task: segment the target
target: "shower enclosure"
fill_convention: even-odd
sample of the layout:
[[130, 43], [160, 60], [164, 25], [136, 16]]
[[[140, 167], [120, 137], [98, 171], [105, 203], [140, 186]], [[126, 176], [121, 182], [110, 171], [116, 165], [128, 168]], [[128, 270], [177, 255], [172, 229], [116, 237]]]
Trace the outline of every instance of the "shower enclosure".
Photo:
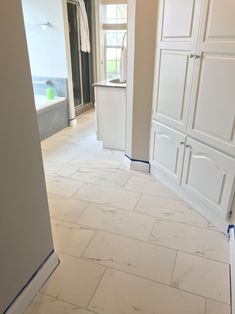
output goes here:
[[91, 52], [89, 53], [82, 52], [80, 48], [80, 35], [78, 11], [79, 9], [77, 1], [69, 0], [67, 2], [69, 30], [70, 43], [71, 61], [72, 71], [73, 89], [75, 110], [77, 114], [88, 109], [93, 106], [94, 100], [94, 94], [92, 86], [93, 80], [93, 51], [92, 38], [93, 34], [92, 29], [92, 0], [85, 0], [86, 9], [88, 17], [90, 33], [91, 48]]

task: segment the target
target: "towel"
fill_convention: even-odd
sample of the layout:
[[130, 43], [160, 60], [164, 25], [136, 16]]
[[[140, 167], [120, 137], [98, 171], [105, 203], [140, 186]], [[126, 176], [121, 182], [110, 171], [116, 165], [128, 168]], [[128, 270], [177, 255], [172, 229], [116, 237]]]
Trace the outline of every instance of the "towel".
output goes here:
[[87, 13], [85, 5], [84, 0], [78, 0], [78, 15], [80, 27], [80, 35], [81, 51], [90, 53], [91, 50], [90, 43], [89, 24], [88, 21]]
[[120, 71], [120, 81], [122, 82], [126, 82], [127, 78], [127, 33], [125, 33], [123, 39], [121, 54]]

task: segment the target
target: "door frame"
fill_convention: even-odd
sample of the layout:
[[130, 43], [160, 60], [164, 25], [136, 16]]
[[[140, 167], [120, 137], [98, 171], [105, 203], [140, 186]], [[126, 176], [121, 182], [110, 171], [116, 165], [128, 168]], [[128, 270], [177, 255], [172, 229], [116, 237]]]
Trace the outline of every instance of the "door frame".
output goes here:
[[[76, 116], [81, 113], [89, 109], [93, 108], [93, 106], [92, 102], [83, 106], [75, 107], [74, 95], [73, 90], [72, 65], [71, 52], [70, 44], [69, 23], [68, 18], [67, 3], [77, 4], [77, 0], [62, 0], [64, 23], [65, 42], [66, 48], [67, 69], [68, 75], [68, 84], [69, 106], [69, 116], [70, 126], [74, 126], [77, 125]], [[96, 39], [95, 32], [96, 22], [94, 22], [92, 28], [92, 32], [95, 36], [92, 36], [92, 45], [95, 52], [96, 49]], [[92, 59], [93, 65], [92, 64], [93, 71], [92, 76], [95, 78], [97, 74], [96, 61], [95, 63], [96, 59], [93, 55], [91, 59]], [[96, 5], [92, 2], [93, 7], [92, 11], [96, 12]], [[83, 92], [82, 82], [81, 83], [81, 88]], [[82, 70], [80, 65], [80, 67], [80, 74]], [[96, 13], [94, 13], [93, 13], [94, 18]], [[83, 105], [83, 101], [82, 100], [82, 105]], [[81, 63], [81, 59], [80, 57], [80, 61]]]

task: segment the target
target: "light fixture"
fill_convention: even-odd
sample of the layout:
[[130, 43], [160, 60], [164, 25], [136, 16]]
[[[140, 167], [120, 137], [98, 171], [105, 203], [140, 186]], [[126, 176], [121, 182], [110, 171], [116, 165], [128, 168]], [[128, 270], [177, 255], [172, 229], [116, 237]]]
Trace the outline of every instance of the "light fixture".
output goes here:
[[47, 20], [46, 22], [41, 24], [41, 29], [45, 31], [50, 27], [51, 27], [51, 25]]

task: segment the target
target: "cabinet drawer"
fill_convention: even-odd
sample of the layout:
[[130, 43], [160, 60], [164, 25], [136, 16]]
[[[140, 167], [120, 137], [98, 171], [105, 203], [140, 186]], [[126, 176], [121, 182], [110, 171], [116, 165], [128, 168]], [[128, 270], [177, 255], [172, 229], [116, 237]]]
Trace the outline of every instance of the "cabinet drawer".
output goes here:
[[159, 170], [164, 172], [166, 174], [177, 183], [181, 182], [182, 167], [183, 163], [184, 149], [185, 136], [184, 135], [157, 122], [153, 122], [152, 127], [152, 137], [153, 141], [151, 161], [151, 165]]
[[182, 184], [183, 188], [201, 201], [218, 215], [224, 219], [226, 219], [231, 208], [234, 192], [235, 166], [235, 159], [226, 155], [195, 140], [188, 138], [187, 141], [183, 171]]

